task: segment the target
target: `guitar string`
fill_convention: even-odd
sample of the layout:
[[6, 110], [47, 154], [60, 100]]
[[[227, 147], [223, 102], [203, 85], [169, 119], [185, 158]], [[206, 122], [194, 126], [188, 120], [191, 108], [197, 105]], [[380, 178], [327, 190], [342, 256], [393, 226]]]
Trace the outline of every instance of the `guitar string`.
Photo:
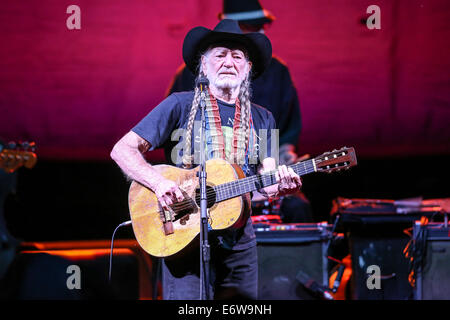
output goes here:
[[[272, 183], [273, 179], [273, 176], [276, 170], [266, 173], [262, 175], [257, 175], [250, 177], [245, 178], [241, 180], [237, 180], [233, 181], [220, 185], [222, 189], [220, 193], [225, 193], [225, 198], [220, 200], [221, 202], [227, 198], [231, 198], [235, 197], [234, 192], [241, 194], [246, 192], [241, 190], [242, 187], [252, 187], [257, 180], [261, 180], [269, 178]], [[192, 198], [190, 198], [171, 205], [172, 210], [173, 210], [176, 216], [180, 213], [176, 211], [182, 210], [181, 211], [192, 208]], [[312, 168], [310, 162], [307, 169], [306, 161], [302, 162], [304, 167], [302, 171], [301, 168], [295, 168], [295, 170], [299, 170], [298, 174], [301, 176], [315, 171], [313, 166]], [[220, 189], [213, 188], [213, 190], [207, 191], [207, 202], [211, 200], [217, 200], [218, 190]], [[199, 194], [196, 194], [195, 201], [199, 200]], [[230, 183], [233, 186], [225, 186]], [[290, 167], [301, 164], [301, 163], [296, 164]], [[232, 191], [231, 195], [227, 192]], [[221, 195], [219, 193], [219, 198]]]
[[[229, 191], [234, 191], [241, 192], [236, 189], [245, 186], [254, 186], [254, 182], [261, 180], [268, 180], [273, 181], [274, 176], [277, 170], [275, 170], [270, 172], [262, 174], [256, 175], [242, 179], [231, 181], [220, 185], [215, 188], [209, 191], [209, 194], [217, 194], [219, 190], [221, 193], [225, 193]], [[313, 171], [313, 165], [308, 168], [304, 168], [303, 170], [299, 170], [299, 175], [304, 175]]]
[[[256, 175], [239, 180], [228, 182], [224, 184], [220, 185], [220, 193], [225, 194], [225, 198], [229, 197], [232, 198], [228, 193], [230, 190], [232, 195], [234, 191], [235, 192], [240, 193], [242, 192], [241, 188], [254, 186], [254, 182], [261, 180], [266, 180], [271, 179], [268, 181], [272, 182], [275, 174], [278, 170], [274, 170], [263, 174]], [[301, 176], [314, 171], [314, 168], [311, 161], [305, 161], [289, 166], [295, 171], [300, 171], [297, 173]], [[192, 198], [186, 199], [179, 202], [175, 203], [170, 206], [173, 211], [177, 214], [177, 211], [181, 211], [192, 208]], [[213, 190], [207, 191], [207, 201], [214, 200], [215, 195], [217, 199], [218, 188], [213, 188]], [[197, 194], [195, 198], [196, 204], [200, 196]], [[304, 168], [293, 168], [296, 166], [300, 166], [301, 163]], [[309, 168], [305, 167], [308, 165]]]
[[[253, 176], [246, 179], [232, 181], [224, 184], [220, 185], [220, 191], [218, 187], [208, 191], [207, 192], [207, 200], [214, 200], [215, 196], [221, 198], [225, 193], [225, 198], [228, 197], [232, 198], [233, 196], [229, 195], [229, 191], [234, 192], [240, 193], [244, 192], [241, 187], [252, 187], [257, 180], [268, 180], [269, 177], [272, 183], [276, 170], [265, 174]], [[181, 210], [191, 208], [192, 198], [170, 205], [172, 209]], [[300, 170], [298, 174], [303, 175], [308, 173], [314, 171], [313, 167], [308, 168], [304, 165], [304, 170]], [[195, 198], [199, 201], [199, 195], [197, 194]], [[228, 187], [227, 184], [232, 184]], [[299, 168], [295, 168], [296, 170]]]
[[[267, 173], [256, 175], [242, 179], [229, 182], [223, 184], [219, 186], [216, 190], [218, 190], [225, 194], [229, 191], [233, 192], [234, 191], [240, 192], [242, 190], [237, 190], [243, 186], [251, 187], [249, 186], [254, 186], [254, 182], [261, 180], [263, 180], [263, 184], [268, 181], [273, 182], [274, 177], [277, 170], [275, 170]], [[293, 168], [298, 172], [300, 176], [308, 173], [308, 169], [304, 170], [298, 170], [298, 168]], [[313, 169], [313, 167], [309, 168], [309, 169]], [[271, 184], [277, 184], [276, 183]]]
[[[271, 183], [277, 170], [273, 170], [263, 174], [259, 174], [241, 179], [225, 183], [211, 190], [207, 191], [207, 201], [212, 200], [217, 200], [217, 195], [220, 198], [225, 195], [224, 199], [219, 200], [221, 201], [231, 198], [235, 197], [233, 191], [241, 194], [243, 193], [241, 189], [243, 187], [253, 187], [256, 181], [263, 180], [263, 184], [269, 177]], [[294, 171], [298, 171], [297, 174], [301, 176], [315, 171], [313, 160], [317, 160], [316, 159], [306, 160], [287, 167], [291, 167]], [[175, 203], [170, 206], [176, 215], [178, 210], [182, 210], [181, 211], [192, 208], [192, 198], [189, 198]], [[199, 200], [200, 195], [196, 193], [195, 201]], [[303, 164], [303, 169], [299, 167]], [[231, 190], [231, 196], [229, 193]]]
[[[225, 193], [229, 191], [233, 191], [233, 189], [241, 188], [242, 185], [248, 184], [248, 186], [254, 185], [252, 183], [258, 180], [262, 180], [269, 177], [272, 182], [273, 177], [277, 170], [274, 170], [263, 174], [259, 174], [249, 177], [242, 179], [231, 181], [223, 184], [219, 186], [222, 193]], [[295, 169], [293, 171], [299, 171], [300, 176], [310, 173], [314, 171], [314, 165], [312, 160], [304, 160], [306, 161], [299, 162], [288, 167]], [[220, 189], [217, 188], [208, 192], [211, 194], [218, 193], [215, 191]], [[303, 169], [301, 168], [295, 168], [293, 167], [303, 165]]]

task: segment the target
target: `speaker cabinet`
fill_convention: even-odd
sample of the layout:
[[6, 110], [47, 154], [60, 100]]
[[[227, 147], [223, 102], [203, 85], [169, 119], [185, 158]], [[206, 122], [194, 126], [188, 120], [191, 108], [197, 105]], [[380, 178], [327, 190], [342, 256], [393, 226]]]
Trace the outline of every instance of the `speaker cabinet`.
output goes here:
[[305, 300], [320, 299], [317, 295], [313, 294], [310, 290], [306, 290], [304, 286], [298, 279], [297, 275], [301, 272], [311, 280], [322, 286], [328, 286], [328, 279], [326, 249], [326, 244], [329, 233], [329, 229], [326, 223], [317, 224], [313, 223], [309, 224], [268, 225], [255, 226], [255, 230], [258, 247], [259, 279], [258, 284], [258, 299], [263, 300]]
[[[408, 281], [408, 274], [409, 266], [408, 261], [403, 254], [403, 250], [410, 239], [402, 232], [402, 229], [390, 228], [385, 226], [373, 228], [361, 226], [359, 230], [352, 230], [349, 235], [349, 245], [351, 254], [352, 266], [352, 278], [350, 282], [351, 290], [351, 295], [348, 299], [357, 300], [406, 300], [411, 299], [413, 294], [412, 289]], [[380, 277], [379, 282], [379, 287], [373, 286], [369, 286], [368, 283], [376, 284], [369, 279], [371, 275]], [[370, 266], [375, 266], [379, 268], [379, 275], [375, 275]]]
[[415, 271], [416, 283], [414, 289], [414, 298], [417, 300], [446, 300], [450, 299], [450, 228], [448, 223], [431, 223], [427, 225], [423, 225], [418, 221], [414, 224], [413, 235], [415, 242], [415, 246], [420, 246], [421, 233], [423, 237], [422, 240], [423, 249], [415, 252], [422, 253], [420, 256], [417, 254], [414, 259], [421, 262], [417, 267]]
[[21, 246], [17, 254], [1, 284], [2, 298], [25, 300], [69, 300], [110, 299], [133, 300], [151, 298], [151, 259], [138, 245], [135, 240], [115, 240], [112, 262], [111, 282], [109, 277], [110, 241], [75, 241], [36, 243], [26, 243]]
[[[408, 206], [404, 207], [393, 200], [379, 199], [352, 199], [338, 198], [334, 202], [331, 214], [335, 220], [339, 218], [337, 230], [345, 233], [348, 241], [352, 264], [352, 277], [350, 283], [350, 293], [347, 299], [358, 300], [408, 300], [413, 298], [413, 290], [408, 280], [409, 272], [409, 261], [405, 258], [403, 251], [411, 238], [404, 231], [413, 227], [415, 221], [425, 215], [434, 216], [440, 212], [428, 210], [423, 211], [418, 207], [409, 208]], [[379, 277], [379, 282], [373, 281], [375, 277]], [[376, 274], [372, 268], [376, 268]]]

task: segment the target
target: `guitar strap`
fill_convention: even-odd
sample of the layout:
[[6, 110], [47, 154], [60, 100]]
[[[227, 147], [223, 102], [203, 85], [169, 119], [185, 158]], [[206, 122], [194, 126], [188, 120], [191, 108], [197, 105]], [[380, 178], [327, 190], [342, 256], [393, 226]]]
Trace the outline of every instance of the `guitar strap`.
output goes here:
[[[234, 121], [233, 126], [233, 136], [231, 150], [231, 154], [226, 154], [225, 141], [222, 129], [220, 113], [216, 98], [212, 95], [208, 88], [206, 103], [206, 113], [205, 117], [206, 121], [206, 139], [207, 157], [208, 159], [217, 158], [225, 159], [232, 163], [234, 163], [238, 153], [239, 137], [238, 131], [241, 124], [241, 108], [239, 99], [236, 100]], [[245, 146], [245, 152], [247, 158], [248, 150], [249, 145], [253, 145], [255, 139], [254, 134], [252, 117], [250, 111], [250, 120], [249, 118], [251, 135], [249, 138], [249, 144]]]

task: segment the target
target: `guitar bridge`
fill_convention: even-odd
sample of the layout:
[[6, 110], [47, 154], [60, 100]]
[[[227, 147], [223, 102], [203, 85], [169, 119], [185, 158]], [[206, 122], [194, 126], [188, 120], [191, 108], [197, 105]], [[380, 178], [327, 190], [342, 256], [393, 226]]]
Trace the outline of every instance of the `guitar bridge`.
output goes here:
[[169, 235], [174, 233], [173, 224], [171, 221], [166, 221], [168, 222], [164, 222], [163, 225], [165, 235]]
[[171, 211], [167, 211], [163, 209], [161, 205], [159, 204], [160, 211], [163, 224], [164, 233], [165, 235], [169, 235], [174, 233], [173, 222], [171, 221], [174, 221], [173, 213]]

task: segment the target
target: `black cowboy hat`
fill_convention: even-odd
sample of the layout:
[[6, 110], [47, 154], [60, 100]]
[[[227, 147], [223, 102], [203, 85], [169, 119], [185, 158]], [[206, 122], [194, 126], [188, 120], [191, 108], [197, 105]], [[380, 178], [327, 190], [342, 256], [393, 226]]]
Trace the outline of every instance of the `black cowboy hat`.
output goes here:
[[184, 40], [182, 54], [183, 52], [183, 58], [187, 66], [194, 74], [198, 73], [198, 65], [201, 54], [210, 46], [215, 44], [223, 46], [228, 45], [242, 47], [246, 49], [249, 58], [252, 63], [252, 77], [255, 78], [262, 74], [271, 61], [272, 53], [272, 48], [270, 40], [263, 33], [248, 33], [244, 34], [240, 28], [237, 21], [228, 19], [224, 19], [219, 22], [216, 27], [212, 30], [202, 27], [195, 27], [189, 31]]
[[236, 20], [240, 23], [244, 23], [250, 25], [261, 26], [267, 23], [270, 23], [275, 20], [275, 16], [269, 11], [265, 9], [264, 10], [258, 0], [223, 0], [223, 12], [218, 14], [219, 19], [231, 19]]

